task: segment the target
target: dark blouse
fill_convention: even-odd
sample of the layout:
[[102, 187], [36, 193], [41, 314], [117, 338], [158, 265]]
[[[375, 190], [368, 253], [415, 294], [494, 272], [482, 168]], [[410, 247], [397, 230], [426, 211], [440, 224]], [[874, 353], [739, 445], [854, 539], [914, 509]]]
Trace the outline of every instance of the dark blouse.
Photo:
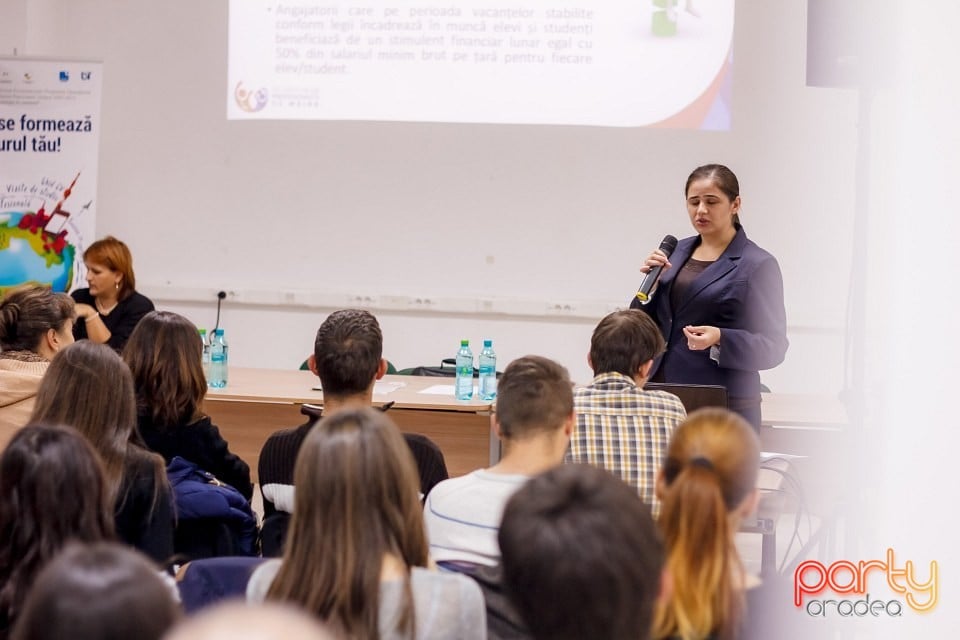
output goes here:
[[[151, 300], [137, 292], [134, 292], [124, 300], [118, 302], [117, 306], [107, 315], [100, 314], [101, 320], [112, 335], [106, 343], [117, 352], [121, 351], [138, 323], [146, 314], [154, 310], [154, 305]], [[95, 299], [89, 292], [89, 288], [74, 290], [71, 295], [76, 303], [89, 305], [95, 307]], [[74, 338], [78, 340], [88, 338], [85, 321], [79, 318], [74, 325]]]
[[695, 259], [691, 257], [683, 265], [677, 275], [671, 291], [671, 304], [673, 308], [677, 308], [683, 298], [684, 294], [696, 277], [715, 261], [703, 261]]
[[138, 416], [138, 428], [148, 448], [160, 454], [168, 465], [174, 456], [179, 456], [197, 465], [201, 469], [214, 475], [217, 479], [234, 487], [248, 500], [252, 499], [253, 491], [249, 467], [241, 458], [229, 451], [228, 444], [221, 436], [218, 429], [206, 415], [192, 424], [175, 425], [167, 427], [160, 427], [154, 424], [150, 416], [142, 413]]

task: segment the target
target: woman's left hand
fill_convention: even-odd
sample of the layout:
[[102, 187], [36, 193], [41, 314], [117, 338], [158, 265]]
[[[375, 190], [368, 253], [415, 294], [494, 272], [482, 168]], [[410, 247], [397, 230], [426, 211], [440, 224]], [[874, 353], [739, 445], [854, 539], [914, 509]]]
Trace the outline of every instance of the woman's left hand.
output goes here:
[[721, 338], [721, 332], [719, 328], [712, 326], [691, 326], [689, 325], [683, 328], [683, 332], [687, 340], [687, 345], [690, 350], [705, 350], [719, 343]]

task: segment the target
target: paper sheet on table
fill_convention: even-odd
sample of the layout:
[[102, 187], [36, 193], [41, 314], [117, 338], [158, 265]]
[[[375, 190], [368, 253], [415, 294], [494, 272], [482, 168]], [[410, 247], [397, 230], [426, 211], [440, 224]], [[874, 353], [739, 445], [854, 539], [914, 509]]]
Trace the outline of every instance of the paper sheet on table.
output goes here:
[[[398, 382], [376, 381], [374, 386], [373, 393], [375, 395], [384, 395], [389, 394], [407, 385], [403, 382]], [[322, 391], [322, 386], [318, 384], [311, 389], [313, 390]]]
[[761, 462], [764, 462], [776, 458], [787, 460], [791, 460], [805, 458], [808, 456], [803, 455], [799, 455], [783, 453], [771, 452], [763, 452], [763, 450], [760, 454]]
[[[440, 395], [454, 396], [455, 390], [455, 385], [451, 384], [447, 385], [440, 384], [442, 385], [434, 385], [417, 392], [421, 394]], [[476, 385], [474, 385], [473, 390], [474, 397], [479, 393]]]

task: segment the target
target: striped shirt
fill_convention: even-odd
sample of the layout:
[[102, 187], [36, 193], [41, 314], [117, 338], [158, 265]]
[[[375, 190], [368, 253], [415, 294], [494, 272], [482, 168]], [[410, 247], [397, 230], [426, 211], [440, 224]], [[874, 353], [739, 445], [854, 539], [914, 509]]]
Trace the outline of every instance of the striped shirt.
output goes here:
[[661, 391], [646, 391], [638, 387], [634, 380], [622, 374], [613, 372], [596, 375], [592, 384], [574, 391], [574, 406], [576, 417], [576, 425], [564, 462], [587, 463], [606, 469], [637, 489], [642, 500], [650, 506], [655, 517], [659, 514], [660, 505], [655, 496], [656, 476], [662, 465], [672, 432], [686, 417], [685, 409], [679, 399], [672, 394]]
[[425, 528], [429, 539], [431, 556], [436, 561], [459, 561], [494, 566], [499, 562], [500, 551], [497, 537], [503, 511], [508, 500], [528, 479], [526, 475], [494, 473], [484, 469], [478, 469], [466, 475], [446, 480], [436, 485], [427, 497], [424, 509]]

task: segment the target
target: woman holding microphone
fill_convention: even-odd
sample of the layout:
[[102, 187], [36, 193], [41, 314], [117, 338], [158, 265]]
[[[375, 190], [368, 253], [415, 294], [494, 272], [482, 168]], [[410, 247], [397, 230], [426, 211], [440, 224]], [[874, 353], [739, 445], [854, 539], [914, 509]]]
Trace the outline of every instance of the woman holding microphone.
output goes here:
[[788, 345], [781, 273], [776, 259], [747, 238], [739, 220], [741, 202], [738, 180], [731, 170], [722, 165], [712, 164], [699, 167], [690, 174], [685, 185], [686, 204], [691, 223], [698, 234], [679, 241], [670, 257], [659, 248], [649, 255], [640, 270], [646, 274], [660, 266], [661, 278], [644, 303], [638, 295], [629, 305], [647, 312], [657, 323], [667, 343], [666, 353], [655, 362], [651, 381], [669, 383], [723, 385], [727, 391], [729, 408], [740, 414], [758, 431], [760, 424], [760, 370], [773, 368], [782, 362]]

